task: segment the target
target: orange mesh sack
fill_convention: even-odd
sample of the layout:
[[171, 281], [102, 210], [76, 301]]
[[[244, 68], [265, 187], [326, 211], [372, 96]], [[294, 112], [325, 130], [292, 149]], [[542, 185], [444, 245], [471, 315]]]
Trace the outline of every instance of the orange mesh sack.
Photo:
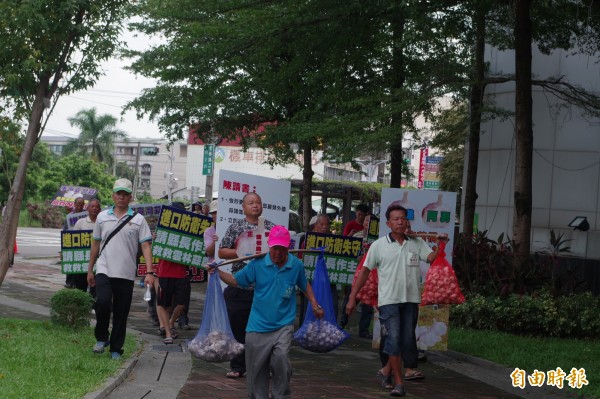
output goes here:
[[446, 243], [440, 241], [439, 246], [438, 255], [430, 267], [427, 273], [422, 298], [421, 306], [436, 304], [459, 304], [463, 303], [465, 299], [460, 289], [457, 278], [452, 267], [446, 259], [445, 249]]
[[[362, 303], [372, 306], [378, 307], [378, 277], [377, 270], [373, 269], [369, 274], [368, 278], [365, 284], [357, 294], [356, 298]], [[356, 269], [352, 285], [356, 284], [357, 277], [363, 267], [367, 253], [367, 252], [362, 256]]]

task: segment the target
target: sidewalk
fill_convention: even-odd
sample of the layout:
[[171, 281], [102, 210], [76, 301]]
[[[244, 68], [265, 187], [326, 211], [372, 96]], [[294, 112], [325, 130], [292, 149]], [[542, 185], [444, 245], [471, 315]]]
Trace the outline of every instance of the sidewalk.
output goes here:
[[[130, 334], [136, 334], [143, 343], [142, 351], [126, 361], [116, 377], [111, 378], [101, 389], [86, 395], [86, 399], [121, 398], [161, 398], [204, 398], [227, 399], [246, 397], [245, 379], [232, 380], [225, 377], [229, 363], [209, 363], [193, 358], [187, 351], [185, 341], [195, 336], [200, 320], [204, 298], [205, 284], [193, 284], [190, 310], [191, 330], [181, 331], [175, 345], [164, 346], [146, 312], [146, 304], [142, 299], [144, 290], [136, 284], [129, 322]], [[313, 354], [293, 345], [290, 356], [293, 367], [292, 399], [336, 398], [389, 398], [389, 392], [379, 388], [375, 375], [380, 366], [378, 355], [368, 340], [356, 338], [356, 331], [349, 330], [354, 335], [335, 351], [325, 354]], [[477, 398], [481, 399], [522, 398], [566, 398], [560, 390], [549, 391], [545, 388], [527, 388], [523, 390], [512, 387], [509, 375], [512, 370], [484, 360], [449, 351], [445, 352], [428, 352], [428, 360], [419, 364], [419, 368], [426, 376], [425, 380], [405, 383], [408, 398]], [[9, 270], [0, 290], [0, 316], [40, 320], [49, 318], [49, 300], [52, 294], [63, 287], [64, 279], [57, 264], [58, 258], [24, 260], [17, 257], [14, 267]], [[94, 338], [90, 335], [89, 346], [93, 346]]]

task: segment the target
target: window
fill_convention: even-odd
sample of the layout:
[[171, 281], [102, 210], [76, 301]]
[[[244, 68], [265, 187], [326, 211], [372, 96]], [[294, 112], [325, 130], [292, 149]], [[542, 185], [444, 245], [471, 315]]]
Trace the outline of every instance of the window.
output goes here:
[[151, 165], [146, 163], [141, 165], [141, 174], [145, 176], [149, 176], [151, 175], [151, 171], [152, 167]]

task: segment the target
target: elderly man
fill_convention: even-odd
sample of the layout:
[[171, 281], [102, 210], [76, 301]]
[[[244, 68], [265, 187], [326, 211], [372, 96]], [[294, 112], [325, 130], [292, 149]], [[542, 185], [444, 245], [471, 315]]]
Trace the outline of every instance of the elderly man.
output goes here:
[[[103, 353], [106, 346], [110, 346], [111, 357], [118, 360], [123, 353], [128, 317], [132, 299], [134, 283], [136, 276], [138, 247], [141, 245], [147, 268], [145, 285], [153, 285], [155, 274], [153, 270], [151, 244], [152, 236], [148, 225], [144, 217], [131, 209], [129, 205], [132, 198], [132, 182], [126, 179], [118, 179], [114, 184], [112, 198], [115, 204], [111, 208], [100, 213], [97, 217], [93, 232], [93, 238], [87, 276], [88, 284], [92, 287], [96, 286], [96, 299], [95, 308], [97, 323], [95, 329], [96, 344], [92, 350], [96, 353]], [[113, 314], [112, 330], [109, 336], [111, 310]], [[94, 276], [94, 265], [97, 271]]]
[[[97, 217], [101, 210], [101, 204], [99, 198], [93, 198], [88, 201], [88, 216], [77, 221], [73, 228], [75, 230], [93, 230], [97, 219]], [[81, 290], [86, 292], [88, 287], [87, 274], [83, 273], [78, 274], [72, 274], [71, 281], [73, 283], [73, 287]]]
[[324, 314], [322, 307], [316, 301], [311, 286], [306, 279], [303, 263], [296, 257], [288, 252], [291, 238], [288, 230], [283, 226], [276, 226], [271, 229], [268, 239], [269, 253], [263, 257], [253, 260], [234, 276], [223, 271], [219, 271], [220, 278], [227, 284], [233, 287], [249, 287], [254, 285], [254, 299], [246, 331], [245, 351], [246, 355], [248, 397], [254, 399], [269, 398], [269, 377], [272, 373], [272, 395], [273, 399], [289, 398], [291, 394], [290, 381], [292, 370], [288, 354], [290, 349], [296, 312], [295, 290], [298, 286], [305, 294], [311, 304], [315, 317], [322, 318]]

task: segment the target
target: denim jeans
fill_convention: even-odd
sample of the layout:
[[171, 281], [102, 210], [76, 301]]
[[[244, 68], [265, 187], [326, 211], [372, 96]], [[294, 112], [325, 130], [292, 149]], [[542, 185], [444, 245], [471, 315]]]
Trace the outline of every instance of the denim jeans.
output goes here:
[[415, 330], [418, 319], [418, 303], [400, 303], [385, 305], [379, 307], [379, 316], [381, 324], [381, 334], [385, 339], [383, 352], [389, 355], [398, 356], [403, 352], [417, 351]]

